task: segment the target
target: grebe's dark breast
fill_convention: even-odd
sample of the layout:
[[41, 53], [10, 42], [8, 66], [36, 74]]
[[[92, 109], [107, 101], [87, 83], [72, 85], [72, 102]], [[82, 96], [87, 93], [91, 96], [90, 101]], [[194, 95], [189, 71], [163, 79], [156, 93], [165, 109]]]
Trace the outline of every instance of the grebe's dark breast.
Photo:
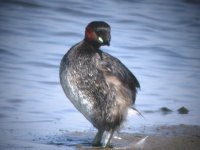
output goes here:
[[110, 140], [112, 137], [113, 133], [121, 124], [126, 117], [127, 112], [130, 107], [134, 104], [136, 96], [137, 90], [140, 86], [138, 81], [134, 75], [116, 58], [107, 53], [100, 50], [100, 46], [109, 45], [111, 37], [110, 34], [110, 27], [107, 23], [100, 21], [91, 22], [86, 28], [84, 40], [73, 46], [64, 56], [61, 62], [60, 67], [60, 81], [64, 91], [66, 95], [69, 99], [74, 105], [98, 130], [97, 134], [93, 141], [93, 145], [100, 145], [102, 136], [104, 131], [108, 131], [108, 134], [104, 141], [103, 145], [106, 147], [110, 145]]

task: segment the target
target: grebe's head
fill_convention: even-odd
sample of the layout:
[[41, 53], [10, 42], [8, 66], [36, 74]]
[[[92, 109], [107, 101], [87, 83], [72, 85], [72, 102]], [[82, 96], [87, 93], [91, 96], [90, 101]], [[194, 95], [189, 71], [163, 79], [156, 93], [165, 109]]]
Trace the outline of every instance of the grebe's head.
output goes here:
[[94, 22], [89, 23], [86, 28], [85, 31], [85, 40], [91, 43], [98, 45], [98, 46], [107, 45], [109, 46], [110, 44], [111, 36], [110, 31], [111, 33], [111, 29], [110, 27], [106, 22], [100, 21], [92, 21]]

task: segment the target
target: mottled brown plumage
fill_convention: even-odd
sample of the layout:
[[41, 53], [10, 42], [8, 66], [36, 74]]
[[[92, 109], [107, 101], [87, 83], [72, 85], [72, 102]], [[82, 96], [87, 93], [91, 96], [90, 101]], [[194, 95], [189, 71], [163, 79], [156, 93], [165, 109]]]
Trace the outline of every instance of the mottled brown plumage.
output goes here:
[[113, 133], [121, 124], [126, 117], [127, 112], [128, 108], [134, 104], [137, 90], [140, 86], [138, 81], [134, 75], [116, 58], [107, 53], [100, 50], [100, 46], [105, 45], [109, 45], [111, 37], [110, 34], [110, 27], [107, 23], [99, 21], [94, 21], [89, 24], [86, 28], [84, 40], [73, 46], [64, 56], [61, 62], [60, 67], [60, 81], [64, 91], [66, 95], [69, 99], [80, 112], [98, 129], [98, 133], [93, 141], [93, 145], [99, 145], [104, 131], [108, 131], [108, 135], [104, 143], [104, 147], [109, 146], [111, 137]]

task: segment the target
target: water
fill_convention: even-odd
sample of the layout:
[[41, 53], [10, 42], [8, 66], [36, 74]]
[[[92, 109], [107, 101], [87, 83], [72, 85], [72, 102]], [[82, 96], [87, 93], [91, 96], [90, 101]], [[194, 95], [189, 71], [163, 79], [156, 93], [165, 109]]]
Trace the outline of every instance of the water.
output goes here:
[[[138, 117], [129, 117], [123, 128], [124, 131], [132, 132], [137, 127], [141, 127], [159, 125], [174, 125], [179, 124], [200, 125], [200, 91], [200, 4], [198, 1], [180, 0], [175, 1], [171, 0], [166, 1], [128, 0], [122, 1], [112, 0], [108, 1], [94, 0], [93, 2], [82, 0], [75, 1], [71, 0], [44, 1], [36, 0], [31, 1], [19, 0], [2, 0], [0, 3], [0, 94], [0, 116], [1, 140], [5, 141], [3, 134], [6, 138], [15, 140], [22, 139], [33, 139], [33, 134], [38, 138], [41, 134], [45, 136], [46, 132], [52, 134], [60, 130], [79, 131], [85, 131], [93, 129], [91, 125], [73, 106], [67, 99], [64, 94], [59, 83], [59, 64], [62, 57], [72, 45], [82, 40], [85, 26], [91, 21], [96, 20], [103, 20], [109, 23], [112, 28], [112, 39], [110, 47], [102, 47], [102, 49], [117, 57], [133, 72], [140, 82], [142, 90], [138, 92], [136, 103], [137, 108], [144, 115], [145, 119]], [[189, 110], [189, 114], [179, 114], [176, 110], [183, 106]], [[173, 110], [165, 115], [160, 110], [163, 106]]]

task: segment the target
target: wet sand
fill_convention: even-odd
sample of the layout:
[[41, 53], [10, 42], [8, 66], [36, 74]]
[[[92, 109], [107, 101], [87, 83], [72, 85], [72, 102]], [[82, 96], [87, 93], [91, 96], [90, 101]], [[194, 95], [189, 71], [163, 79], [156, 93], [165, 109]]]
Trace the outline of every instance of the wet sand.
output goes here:
[[[169, 126], [151, 127], [147, 127], [143, 133], [120, 133], [116, 134], [112, 141], [113, 145], [113, 148], [106, 148], [109, 149], [126, 149], [135, 150], [133, 149], [140, 150], [200, 150], [200, 126], [177, 125], [175, 126]], [[19, 150], [24, 150], [28, 149], [33, 150], [33, 149], [54, 150], [85, 150], [98, 150], [103, 148], [96, 147], [92, 147], [91, 144], [92, 139], [94, 136], [95, 132], [81, 132], [59, 131], [61, 132], [49, 135], [44, 132], [45, 137], [36, 133], [35, 135], [29, 133], [24, 135], [23, 137], [17, 136], [14, 138], [7, 138], [7, 135], [1, 135], [0, 148], [2, 150], [8, 150], [12, 149]]]
[[[179, 126], [167, 126], [155, 127], [151, 127], [151, 133], [149, 134], [134, 134], [122, 133], [118, 135], [123, 139], [115, 139], [114, 137], [113, 144], [114, 148], [112, 149], [121, 149], [140, 150], [199, 150], [200, 148], [200, 127], [198, 126], [197, 126], [177, 125]], [[100, 148], [84, 148], [83, 146], [79, 146], [78, 149], [88, 149], [95, 150]]]
[[[200, 148], [200, 139], [197, 137], [190, 137], [172, 136], [151, 136], [146, 139], [146, 141], [142, 147], [136, 145], [138, 144], [130, 144], [126, 146], [125, 146], [128, 142], [137, 141], [144, 136], [131, 136], [129, 135], [124, 137], [126, 137], [126, 142], [122, 141], [124, 142], [117, 143], [115, 140], [114, 144], [119, 145], [121, 145], [114, 148], [112, 149], [119, 149], [138, 150], [199, 150]], [[80, 147], [76, 149], [83, 149], [98, 150], [102, 148], [83, 148]], [[108, 147], [107, 149], [109, 150]]]

